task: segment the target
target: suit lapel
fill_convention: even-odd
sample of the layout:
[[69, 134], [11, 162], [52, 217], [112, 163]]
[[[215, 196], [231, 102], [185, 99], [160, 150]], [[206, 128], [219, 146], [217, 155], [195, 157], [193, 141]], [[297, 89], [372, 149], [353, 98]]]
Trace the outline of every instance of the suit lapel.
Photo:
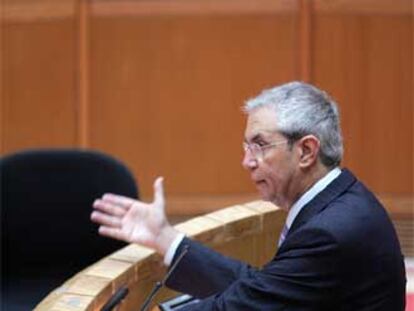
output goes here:
[[343, 169], [340, 175], [333, 181], [322, 191], [317, 195], [308, 203], [304, 206], [295, 219], [290, 229], [286, 238], [288, 238], [289, 234], [293, 232], [308, 221], [308, 220], [321, 211], [332, 201], [339, 196], [349, 188], [356, 180], [353, 174], [347, 169]]

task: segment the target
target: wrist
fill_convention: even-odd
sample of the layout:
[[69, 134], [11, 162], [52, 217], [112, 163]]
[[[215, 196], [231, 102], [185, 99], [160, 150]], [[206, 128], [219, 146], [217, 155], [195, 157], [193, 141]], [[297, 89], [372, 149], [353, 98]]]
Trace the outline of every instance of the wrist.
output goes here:
[[165, 226], [160, 232], [156, 242], [156, 251], [163, 256], [165, 256], [165, 255], [168, 250], [170, 246], [179, 234], [179, 232], [170, 225]]

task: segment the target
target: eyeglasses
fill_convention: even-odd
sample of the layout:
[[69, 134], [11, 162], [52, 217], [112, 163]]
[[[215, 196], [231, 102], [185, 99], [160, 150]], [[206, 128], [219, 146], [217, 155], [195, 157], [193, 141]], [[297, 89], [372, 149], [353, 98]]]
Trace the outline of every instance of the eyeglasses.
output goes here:
[[282, 141], [276, 141], [276, 142], [265, 145], [262, 146], [256, 143], [248, 143], [244, 142], [243, 144], [243, 148], [244, 152], [245, 152], [249, 151], [253, 157], [257, 160], [261, 161], [264, 159], [265, 151], [265, 150], [288, 142], [288, 140], [284, 140]]

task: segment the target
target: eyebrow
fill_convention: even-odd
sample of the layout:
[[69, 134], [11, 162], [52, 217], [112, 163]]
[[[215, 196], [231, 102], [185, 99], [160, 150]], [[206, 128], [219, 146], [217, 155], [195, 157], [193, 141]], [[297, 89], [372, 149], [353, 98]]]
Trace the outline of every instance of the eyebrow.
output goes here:
[[257, 133], [259, 134], [255, 134], [250, 140], [245, 137], [244, 140], [247, 144], [249, 141], [254, 142], [260, 140], [267, 140], [264, 137], [262, 133]]

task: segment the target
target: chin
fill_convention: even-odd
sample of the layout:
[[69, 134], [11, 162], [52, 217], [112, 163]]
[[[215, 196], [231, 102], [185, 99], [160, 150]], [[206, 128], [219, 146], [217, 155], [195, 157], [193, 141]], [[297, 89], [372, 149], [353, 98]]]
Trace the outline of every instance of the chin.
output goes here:
[[268, 201], [274, 203], [275, 199], [272, 194], [271, 194], [266, 191], [260, 190], [259, 188], [259, 192], [262, 200], [264, 201]]
[[269, 192], [267, 191], [268, 189], [262, 185], [256, 185], [257, 190], [260, 196], [263, 201], [271, 201], [271, 197]]
[[266, 201], [272, 203], [277, 206], [283, 209], [283, 200], [281, 200], [275, 196], [273, 194], [260, 192], [260, 195], [263, 201]]
[[260, 196], [263, 201], [267, 201], [271, 202], [271, 198], [269, 196], [265, 195], [264, 196], [261, 192]]

